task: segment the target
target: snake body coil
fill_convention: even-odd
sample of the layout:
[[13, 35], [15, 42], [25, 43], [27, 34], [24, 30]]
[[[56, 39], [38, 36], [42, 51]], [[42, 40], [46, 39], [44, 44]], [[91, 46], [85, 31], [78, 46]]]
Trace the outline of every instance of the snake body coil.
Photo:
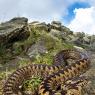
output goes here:
[[[53, 65], [49, 66], [50, 65], [38, 64], [32, 64], [21, 68], [16, 70], [16, 71], [11, 74], [11, 75], [7, 80], [4, 86], [4, 87], [3, 91], [4, 95], [19, 95], [19, 91], [20, 87], [24, 81], [33, 76], [40, 76], [43, 80], [39, 88], [38, 95], [66, 95], [62, 89], [59, 93], [58, 90], [58, 85], [60, 85], [66, 81], [81, 74], [82, 72], [86, 71], [89, 66], [90, 62], [87, 55], [79, 52], [78, 51], [70, 50], [63, 50], [57, 54], [54, 58], [54, 60]], [[68, 66], [68, 65], [66, 61], [68, 59], [72, 59], [76, 60], [75, 63]], [[64, 66], [65, 64], [65, 68]]]

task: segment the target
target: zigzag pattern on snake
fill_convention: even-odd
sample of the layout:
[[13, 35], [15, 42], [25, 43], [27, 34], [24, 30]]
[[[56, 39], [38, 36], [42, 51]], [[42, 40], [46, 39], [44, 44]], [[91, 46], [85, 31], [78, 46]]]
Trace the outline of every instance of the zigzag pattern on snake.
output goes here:
[[[43, 80], [39, 88], [38, 93], [37, 95], [66, 95], [62, 89], [59, 93], [58, 91], [59, 87], [58, 85], [64, 84], [67, 80], [72, 79], [74, 77], [79, 76], [79, 75], [87, 70], [90, 64], [90, 61], [87, 55], [74, 50], [63, 50], [57, 54], [54, 58], [54, 60], [53, 65], [49, 66], [51, 65], [39, 64], [31, 64], [27, 66], [23, 67], [19, 69], [18, 69], [10, 75], [5, 84], [3, 90], [4, 95], [21, 95], [21, 93], [19, 94], [20, 87], [24, 81], [33, 76], [40, 76]], [[67, 59], [72, 59], [76, 60], [75, 63], [68, 66]]]

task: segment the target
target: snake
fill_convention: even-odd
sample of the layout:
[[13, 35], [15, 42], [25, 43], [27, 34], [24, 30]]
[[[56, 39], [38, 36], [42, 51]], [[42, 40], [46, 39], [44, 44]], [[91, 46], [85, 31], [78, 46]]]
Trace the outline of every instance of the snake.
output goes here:
[[[76, 50], [62, 50], [56, 54], [53, 59], [53, 63], [52, 65], [40, 64], [30, 64], [26, 66], [19, 68], [10, 75], [6, 81], [3, 88], [3, 95], [23, 95], [21, 91], [19, 90], [21, 90], [21, 86], [25, 80], [30, 79], [28, 78], [33, 77], [40, 76], [42, 79], [42, 81], [39, 87], [38, 86], [38, 90], [37, 95], [67, 95], [66, 92], [68, 92], [61, 89], [59, 92], [59, 88], [60, 89], [62, 84], [65, 85], [66, 81], [71, 80], [75, 77], [79, 77], [82, 73], [86, 72], [89, 67], [90, 67], [90, 63], [91, 63], [89, 58], [87, 54], [80, 52]], [[71, 64], [69, 66], [67, 61], [68, 59], [72, 59], [76, 61]], [[76, 90], [76, 87], [73, 87], [74, 90]], [[75, 94], [71, 94], [69, 95], [73, 95]]]

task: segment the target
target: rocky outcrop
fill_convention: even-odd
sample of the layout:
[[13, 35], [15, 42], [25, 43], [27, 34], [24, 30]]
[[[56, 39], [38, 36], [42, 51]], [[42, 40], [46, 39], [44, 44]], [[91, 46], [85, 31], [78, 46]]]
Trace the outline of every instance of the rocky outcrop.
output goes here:
[[51, 28], [61, 30], [61, 22], [57, 21], [52, 21], [51, 24]]
[[33, 21], [35, 22], [29, 23], [29, 26], [34, 28], [35, 30], [35, 28], [39, 30], [43, 31], [43, 30], [47, 32], [49, 30], [49, 26], [44, 22], [41, 23], [37, 21]]
[[89, 44], [90, 44], [90, 39], [86, 36], [84, 37], [83, 38], [84, 43]]
[[27, 24], [28, 20], [28, 19], [23, 17], [19, 18], [21, 17], [17, 18], [14, 18], [9, 21], [5, 22], [6, 23], [1, 23], [0, 26], [0, 46], [1, 44], [5, 45], [12, 44], [14, 42], [25, 39], [29, 36], [29, 32], [28, 23]]
[[52, 29], [59, 30], [60, 32], [64, 32], [62, 33], [69, 35], [67, 34], [72, 34], [73, 32], [68, 28], [63, 25], [62, 24], [60, 21], [52, 21], [50, 25], [51, 30]]
[[40, 23], [42, 22], [35, 21], [31, 23], [28, 25], [32, 26], [34, 30], [37, 29], [38, 29], [38, 33], [40, 31], [42, 34], [43, 30], [51, 35], [56, 38], [61, 39], [61, 40], [66, 42], [67, 43], [71, 43], [77, 45], [77, 46], [93, 50], [95, 50], [95, 37], [93, 34], [92, 36], [88, 35], [83, 32], [75, 32], [75, 33], [65, 26], [63, 25], [62, 24], [60, 21], [52, 21], [52, 22], [47, 24], [44, 22]]

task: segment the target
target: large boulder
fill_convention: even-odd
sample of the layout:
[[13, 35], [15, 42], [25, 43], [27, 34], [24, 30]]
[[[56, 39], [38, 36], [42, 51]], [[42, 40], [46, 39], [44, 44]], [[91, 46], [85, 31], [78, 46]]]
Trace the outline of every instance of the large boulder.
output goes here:
[[61, 31], [61, 22], [59, 21], [52, 21], [51, 24], [51, 29], [56, 29], [60, 31]]
[[17, 41], [26, 39], [29, 35], [30, 33], [29, 32], [28, 23], [27, 25], [28, 19], [23, 17], [17, 17], [19, 18], [14, 18], [9, 21], [5, 22], [6, 23], [1, 23], [0, 26], [0, 46], [1, 44], [5, 45], [12, 44], [12, 43]]
[[44, 22], [41, 23], [37, 21], [35, 21], [31, 23], [28, 25], [32, 28], [37, 29], [42, 31], [45, 30], [43, 31], [48, 31], [48, 27], [46, 23]]
[[54, 26], [58, 25], [56, 26], [61, 26], [61, 22], [59, 21], [53, 21], [52, 20], [51, 25], [56, 25]]
[[54, 29], [51, 29], [50, 32], [50, 34], [54, 36], [54, 37], [58, 37], [62, 36], [62, 32], [58, 30]]
[[90, 39], [86, 36], [84, 37], [83, 38], [84, 44], [90, 44]]
[[31, 58], [35, 58], [36, 55], [41, 54], [47, 53], [47, 50], [45, 46], [44, 47], [44, 42], [42, 41], [40, 41], [30, 47], [27, 52], [27, 55]]

